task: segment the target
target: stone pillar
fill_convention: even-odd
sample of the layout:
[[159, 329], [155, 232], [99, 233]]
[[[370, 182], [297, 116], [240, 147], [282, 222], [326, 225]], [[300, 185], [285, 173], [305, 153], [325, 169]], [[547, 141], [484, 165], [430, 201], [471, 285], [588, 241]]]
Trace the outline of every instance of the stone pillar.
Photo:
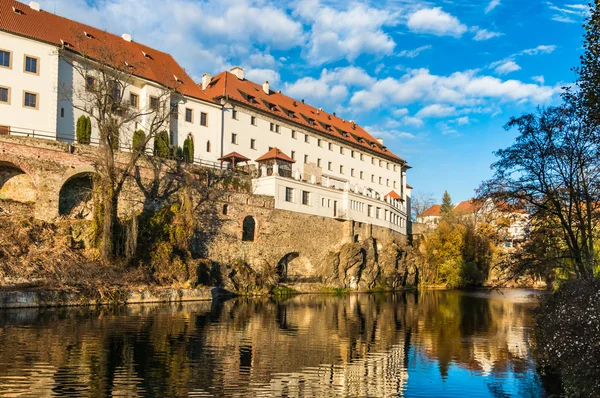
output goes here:
[[267, 167], [266, 165], [262, 165], [261, 168], [261, 177], [266, 177], [267, 175]]
[[329, 187], [330, 185], [330, 179], [329, 177], [325, 177], [324, 185], [325, 187]]
[[311, 175], [311, 176], [310, 180], [311, 184], [316, 184], [316, 177], [315, 175]]
[[279, 176], [277, 175], [279, 175], [279, 165], [275, 162], [273, 165], [273, 175]]

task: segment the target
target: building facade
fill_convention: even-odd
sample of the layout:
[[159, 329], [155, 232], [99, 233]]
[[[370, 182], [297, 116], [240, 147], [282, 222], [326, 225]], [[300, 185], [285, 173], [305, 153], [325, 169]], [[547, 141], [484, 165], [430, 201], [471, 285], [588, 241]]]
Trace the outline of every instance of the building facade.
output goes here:
[[[33, 2], [28, 5], [12, 0], [5, 0], [0, 6], [0, 134], [20, 134], [76, 142], [76, 124], [79, 117], [87, 114], [82, 108], [82, 95], [89, 84], [93, 84], [93, 74], [80, 74], [75, 63], [99, 59], [103, 49], [109, 48], [118, 54], [120, 68], [125, 64], [132, 71], [127, 82], [121, 82], [119, 100], [131, 108], [152, 110], [157, 98], [169, 91], [168, 102], [171, 112], [167, 127], [172, 147], [181, 147], [188, 137], [194, 141], [194, 160], [206, 165], [220, 166], [224, 155], [235, 152], [248, 158], [255, 167], [254, 189], [256, 193], [275, 197], [276, 207], [285, 210], [335, 218], [349, 219], [381, 226], [406, 234], [410, 217], [410, 191], [407, 187], [407, 172], [410, 168], [406, 161], [391, 152], [381, 140], [373, 137], [356, 123], [272, 90], [268, 82], [258, 84], [245, 79], [243, 68], [235, 68], [215, 76], [204, 75], [198, 85], [170, 55], [136, 42], [127, 34], [119, 36], [46, 12]], [[289, 172], [260, 175], [260, 167], [256, 160], [276, 148], [291, 159]], [[122, 132], [119, 140], [122, 151], [130, 148], [134, 130], [149, 130], [151, 122], [149, 115], [143, 115]], [[92, 125], [92, 142], [98, 138], [97, 129]], [[64, 54], [74, 56], [67, 59]]]

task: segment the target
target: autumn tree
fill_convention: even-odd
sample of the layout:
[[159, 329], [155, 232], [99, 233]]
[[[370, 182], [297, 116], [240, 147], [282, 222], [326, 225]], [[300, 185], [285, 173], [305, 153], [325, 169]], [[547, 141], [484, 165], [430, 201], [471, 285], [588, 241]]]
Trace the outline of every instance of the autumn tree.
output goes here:
[[[138, 134], [135, 144], [135, 148], [147, 148], [149, 143], [161, 131], [168, 129], [172, 101], [177, 99], [177, 81], [167, 86], [145, 82], [153, 91], [153, 96], [148, 103], [130, 103], [129, 92], [135, 83], [142, 80], [135, 74], [145, 65], [137, 65], [126, 47], [100, 37], [89, 38], [80, 33], [81, 39], [74, 43], [65, 43], [59, 55], [72, 69], [73, 75], [72, 83], [60, 88], [61, 100], [69, 101], [73, 107], [89, 117], [98, 135], [99, 150], [94, 160], [100, 197], [100, 212], [96, 216], [99, 222], [101, 258], [108, 260], [115, 256], [115, 226], [118, 222], [118, 200], [126, 181], [132, 174], [139, 160], [147, 154], [142, 150], [135, 150], [126, 155], [120, 152], [121, 148], [128, 151], [132, 148], [126, 143], [131, 141], [137, 124], [144, 132], [143, 138]], [[165, 69], [165, 80], [170, 82], [168, 75]]]

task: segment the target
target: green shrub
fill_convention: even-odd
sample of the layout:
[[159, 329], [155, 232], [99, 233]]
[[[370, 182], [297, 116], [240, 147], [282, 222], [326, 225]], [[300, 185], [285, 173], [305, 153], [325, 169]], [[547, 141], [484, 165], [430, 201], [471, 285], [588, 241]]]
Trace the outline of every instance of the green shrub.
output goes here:
[[154, 151], [156, 156], [163, 158], [170, 158], [171, 152], [169, 145], [169, 135], [167, 131], [162, 131], [155, 136], [154, 143]]
[[76, 126], [76, 138], [78, 143], [88, 145], [90, 144], [91, 134], [91, 121], [89, 117], [83, 115], [78, 118]]
[[190, 136], [184, 141], [183, 148], [183, 154], [184, 160], [188, 163], [193, 163], [194, 157], [194, 145], [193, 140]]
[[144, 131], [142, 130], [138, 130], [134, 132], [132, 139], [132, 147], [133, 151], [138, 152], [144, 152], [145, 150], [145, 144], [146, 136]]

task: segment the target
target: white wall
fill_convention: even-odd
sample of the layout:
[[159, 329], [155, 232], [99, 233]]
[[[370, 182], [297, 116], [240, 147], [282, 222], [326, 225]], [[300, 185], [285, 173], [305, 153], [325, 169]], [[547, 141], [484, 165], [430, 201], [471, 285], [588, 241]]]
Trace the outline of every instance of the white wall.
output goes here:
[[[0, 86], [10, 87], [10, 105], [0, 103], [0, 125], [37, 130], [41, 132], [55, 133], [56, 128], [57, 89], [58, 83], [58, 53], [56, 47], [39, 42], [3, 32], [0, 32], [0, 49], [12, 52], [11, 60], [12, 64], [10, 69], [0, 67]], [[25, 55], [39, 58], [39, 74], [33, 74], [24, 72]], [[34, 109], [23, 107], [24, 91], [38, 93], [38, 108]]]
[[[332, 218], [338, 217], [388, 228], [406, 234], [407, 228], [407, 214], [398, 207], [386, 201], [376, 199], [349, 191], [325, 187], [298, 180], [276, 176], [269, 176], [253, 180], [253, 189], [255, 194], [273, 196], [275, 200], [275, 208], [290, 211]], [[302, 191], [310, 192], [310, 201], [308, 205], [302, 203]], [[293, 188], [293, 201], [286, 201], [286, 188]], [[372, 215], [368, 214], [369, 205], [373, 208]], [[376, 209], [380, 209], [379, 218], [376, 213]], [[336, 206], [337, 214], [334, 214], [334, 206]]]
[[[324, 176], [328, 175], [340, 180], [347, 180], [353, 189], [357, 184], [362, 192], [362, 187], [370, 188], [383, 196], [393, 190], [400, 194], [407, 191], [401, 187], [407, 182], [402, 180], [402, 166], [397, 162], [395, 171], [392, 162], [355, 148], [314, 132], [288, 124], [285, 120], [280, 120], [273, 117], [255, 112], [252, 108], [236, 105], [237, 119], [232, 119], [231, 104], [226, 104], [224, 112], [224, 153], [235, 151], [253, 160], [259, 157], [268, 151], [269, 147], [277, 147], [289, 156], [295, 151], [295, 159], [294, 170], [304, 171], [304, 156], [308, 154], [308, 162], [316, 164], [317, 159], [321, 159], [321, 168]], [[279, 125], [279, 133], [269, 131], [271, 122]], [[238, 137], [238, 144], [231, 144], [231, 133], [236, 133]], [[250, 149], [250, 139], [256, 140], [256, 149]], [[257, 121], [256, 126], [251, 125], [251, 116], [255, 116]], [[296, 139], [291, 138], [291, 130], [296, 130]], [[305, 134], [309, 134], [309, 143], [305, 142]], [[332, 162], [332, 170], [328, 170], [328, 162]], [[344, 149], [344, 153], [340, 154], [340, 144]], [[321, 147], [317, 146], [319, 137], [321, 141]], [[343, 165], [343, 173], [340, 173], [340, 165]], [[329, 150], [329, 143], [332, 143], [332, 150]], [[354, 149], [354, 158], [350, 155]], [[354, 168], [354, 177], [350, 172]], [[363, 160], [359, 160], [362, 152]], [[375, 164], [371, 163], [375, 156]], [[359, 178], [362, 170], [363, 178]], [[375, 177], [371, 183], [371, 175]], [[378, 165], [381, 159], [382, 166]]]

